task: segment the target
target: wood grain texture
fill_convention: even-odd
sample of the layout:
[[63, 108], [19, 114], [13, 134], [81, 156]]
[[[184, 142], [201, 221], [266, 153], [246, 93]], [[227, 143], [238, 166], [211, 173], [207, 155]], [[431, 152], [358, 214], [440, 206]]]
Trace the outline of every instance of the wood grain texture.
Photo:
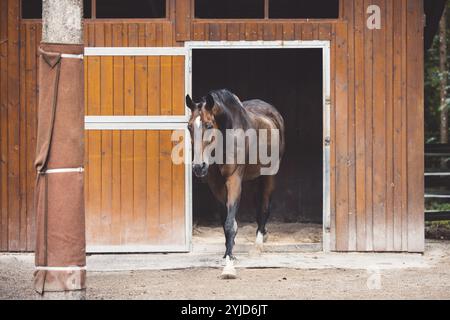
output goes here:
[[175, 0], [175, 35], [176, 41], [185, 41], [190, 40], [191, 34], [191, 20], [192, 12], [191, 14], [192, 4], [190, 0]]
[[1, 42], [0, 47], [0, 213], [1, 217], [0, 224], [0, 250], [4, 251], [8, 251], [9, 247], [8, 230], [9, 225], [8, 216], [8, 183], [7, 179], [8, 175], [8, 133], [7, 129], [8, 119], [7, 107], [8, 95], [8, 4], [7, 0], [0, 0], [0, 4], [1, 8], [0, 13], [0, 38]]
[[[178, 0], [171, 0], [168, 19], [155, 21], [87, 20], [85, 24], [85, 46], [129, 46], [168, 47], [183, 46], [183, 40], [207, 41], [236, 40], [331, 40], [331, 109], [331, 215], [332, 249], [345, 251], [420, 251], [424, 249], [423, 218], [423, 149], [418, 147], [423, 144], [423, 5], [421, 0], [341, 0], [341, 19], [328, 21], [216, 20], [192, 19], [191, 7]], [[34, 247], [34, 219], [32, 205], [35, 173], [33, 164], [36, 127], [38, 66], [36, 56], [42, 29], [40, 21], [19, 19], [19, 0], [0, 0], [0, 251], [32, 251]], [[170, 208], [157, 191], [162, 187], [169, 190], [167, 178], [158, 173], [169, 168], [164, 162], [171, 143], [164, 132], [115, 132], [90, 132], [85, 139], [88, 152], [86, 193], [88, 217], [93, 219], [88, 231], [104, 222], [109, 226], [95, 240], [103, 243], [120, 244], [134, 236], [120, 231], [123, 221], [146, 219], [140, 232], [146, 233], [151, 241], [162, 241], [160, 222], [169, 226], [169, 220], [161, 222], [159, 212], [170, 212], [170, 226], [176, 219], [178, 196], [173, 186], [182, 184], [182, 180], [172, 180]], [[173, 115], [185, 112], [182, 99], [184, 63], [177, 57], [126, 57], [100, 58], [90, 57], [86, 59], [86, 110], [89, 115]], [[382, 30], [369, 30], [366, 26], [366, 9], [371, 3], [382, 7]], [[179, 168], [170, 167], [170, 175], [177, 178]], [[157, 208], [157, 215], [148, 208]], [[143, 176], [135, 173], [137, 167]], [[120, 235], [112, 240], [111, 234]]]

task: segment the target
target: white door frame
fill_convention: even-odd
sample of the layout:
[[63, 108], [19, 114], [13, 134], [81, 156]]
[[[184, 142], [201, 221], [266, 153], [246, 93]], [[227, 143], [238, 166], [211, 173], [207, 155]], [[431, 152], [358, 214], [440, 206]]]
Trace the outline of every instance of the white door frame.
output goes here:
[[324, 252], [331, 252], [331, 226], [330, 163], [331, 122], [330, 120], [331, 114], [331, 105], [330, 50], [330, 41], [321, 41], [315, 40], [307, 41], [299, 40], [297, 41], [193, 41], [185, 42], [188, 58], [188, 72], [186, 80], [186, 92], [192, 96], [192, 51], [195, 49], [310, 49], [315, 48], [322, 49], [323, 69], [323, 232], [322, 247]]
[[[330, 42], [317, 40], [305, 41], [186, 41], [184, 47], [138, 47], [85, 47], [85, 56], [185, 56], [185, 93], [192, 95], [192, 50], [197, 49], [309, 49], [315, 48], [322, 49], [323, 69], [323, 235], [322, 246], [324, 252], [329, 252], [331, 248], [331, 221], [330, 166], [331, 114]], [[85, 130], [185, 130], [187, 139], [185, 139], [186, 161], [185, 180], [186, 236], [185, 247], [165, 246], [87, 246], [87, 252], [187, 252], [192, 250], [192, 172], [188, 158], [191, 154], [191, 148], [190, 135], [187, 129], [187, 123], [189, 119], [190, 110], [185, 106], [185, 116], [85, 116]]]

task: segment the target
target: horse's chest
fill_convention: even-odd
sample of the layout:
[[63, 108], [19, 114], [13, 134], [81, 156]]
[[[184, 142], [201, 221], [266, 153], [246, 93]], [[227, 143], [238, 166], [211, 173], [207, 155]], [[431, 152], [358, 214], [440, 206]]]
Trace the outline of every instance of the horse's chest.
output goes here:
[[244, 181], [254, 180], [254, 179], [258, 178], [261, 174], [261, 167], [258, 165], [248, 165], [245, 170], [244, 177]]

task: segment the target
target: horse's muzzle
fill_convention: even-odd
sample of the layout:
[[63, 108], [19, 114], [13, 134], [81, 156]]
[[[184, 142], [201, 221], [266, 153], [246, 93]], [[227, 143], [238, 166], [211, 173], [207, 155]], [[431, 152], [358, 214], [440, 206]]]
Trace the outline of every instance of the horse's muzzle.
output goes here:
[[194, 164], [193, 167], [193, 173], [194, 173], [196, 177], [201, 178], [205, 177], [207, 175], [209, 166], [204, 162], [201, 164]]

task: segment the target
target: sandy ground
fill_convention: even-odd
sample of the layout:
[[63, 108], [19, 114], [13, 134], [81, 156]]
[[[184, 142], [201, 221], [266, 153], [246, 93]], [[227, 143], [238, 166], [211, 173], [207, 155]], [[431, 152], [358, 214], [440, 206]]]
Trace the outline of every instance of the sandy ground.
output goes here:
[[[269, 236], [268, 241], [271, 243], [275, 243], [281, 245], [287, 244], [316, 243], [320, 243], [322, 239], [322, 226], [319, 224], [283, 223], [272, 222], [267, 225], [268, 233]], [[194, 226], [193, 233], [193, 243], [224, 243], [223, 227], [214, 227]], [[236, 238], [236, 243], [243, 244], [252, 244], [255, 242], [256, 232], [256, 224], [243, 223], [239, 226]]]
[[[214, 268], [199, 268], [175, 270], [100, 272], [88, 272], [88, 280], [87, 299], [450, 299], [450, 242], [434, 242], [427, 242], [427, 253], [423, 256], [429, 265], [428, 267], [419, 267], [381, 270], [377, 272], [361, 269], [331, 268], [310, 268], [296, 269], [288, 268], [266, 269], [239, 269], [239, 277], [235, 280], [219, 280], [220, 269]], [[24, 259], [16, 255], [0, 256], [0, 299], [33, 299], [37, 297], [32, 290], [33, 259], [30, 254]]]

